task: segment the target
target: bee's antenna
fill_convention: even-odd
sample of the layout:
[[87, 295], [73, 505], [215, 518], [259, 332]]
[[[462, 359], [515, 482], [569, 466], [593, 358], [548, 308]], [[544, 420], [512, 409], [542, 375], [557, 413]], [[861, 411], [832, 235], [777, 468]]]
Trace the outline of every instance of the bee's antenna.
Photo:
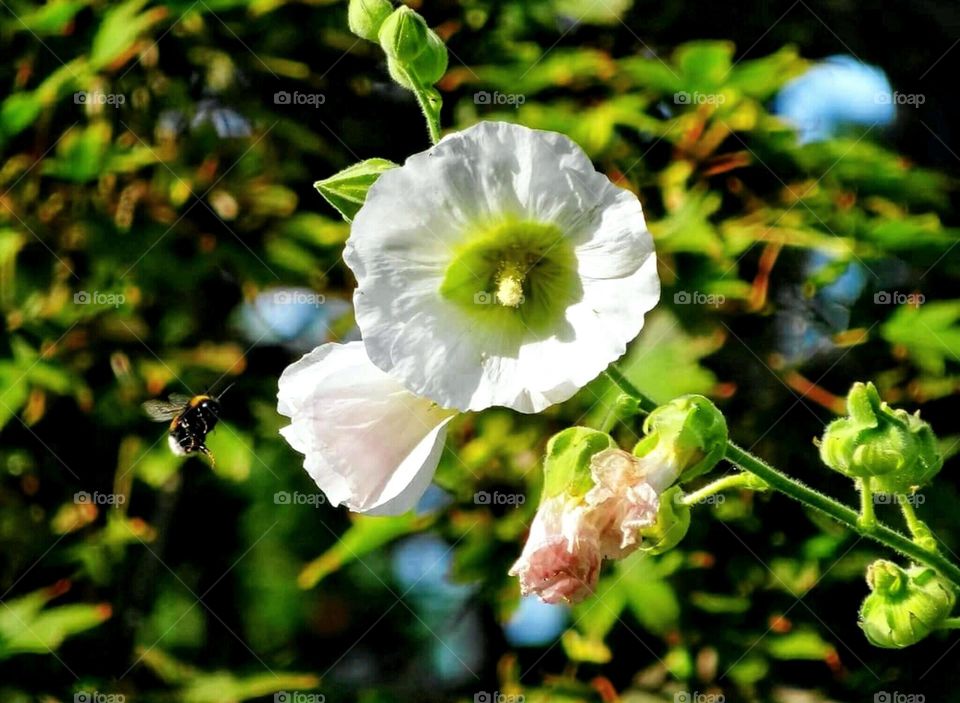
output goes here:
[[237, 382], [232, 382], [229, 386], [216, 396], [217, 400], [221, 399], [236, 383]]

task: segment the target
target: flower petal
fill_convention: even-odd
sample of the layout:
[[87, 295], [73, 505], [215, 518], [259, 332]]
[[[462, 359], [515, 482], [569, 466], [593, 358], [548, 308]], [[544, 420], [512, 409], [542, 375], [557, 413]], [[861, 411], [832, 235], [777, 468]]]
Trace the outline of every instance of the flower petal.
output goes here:
[[399, 514], [413, 508], [429, 484], [438, 463], [445, 437], [446, 425], [455, 413], [411, 394], [370, 362], [360, 341], [344, 345], [328, 344], [317, 348], [286, 369], [279, 381], [278, 411], [293, 421], [280, 431], [293, 448], [305, 455], [304, 467], [334, 506], [343, 503], [354, 511], [378, 514]]
[[[627, 343], [641, 331], [644, 315], [660, 298], [653, 245], [637, 198], [598, 173], [580, 147], [564, 136], [505, 123], [485, 122], [445, 138], [429, 151], [410, 157], [402, 167], [385, 172], [370, 190], [355, 219], [344, 256], [359, 281], [353, 302], [371, 361], [412, 391], [447, 407], [476, 411], [498, 404], [531, 414], [569, 398], [625, 352]], [[477, 226], [512, 219], [558, 226], [572, 250], [579, 292], [549, 329], [512, 328], [492, 332], [456, 303], [440, 295], [446, 269]]]

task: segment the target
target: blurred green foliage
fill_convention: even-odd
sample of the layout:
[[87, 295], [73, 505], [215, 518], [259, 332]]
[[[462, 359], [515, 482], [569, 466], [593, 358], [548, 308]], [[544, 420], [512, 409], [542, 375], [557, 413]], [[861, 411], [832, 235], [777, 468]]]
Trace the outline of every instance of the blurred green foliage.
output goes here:
[[[518, 554], [540, 490], [540, 458], [549, 435], [574, 423], [603, 426], [615, 411], [616, 393], [599, 379], [568, 403], [531, 418], [496, 410], [456, 420], [436, 482], [446, 497], [424, 514], [387, 519], [357, 518], [323, 504], [293, 451], [279, 438], [275, 379], [301, 350], [269, 315], [253, 331], [244, 318], [263, 296], [295, 288], [326, 296], [314, 309], [333, 340], [353, 334], [350, 318], [330, 311], [350, 298], [353, 282], [339, 255], [350, 228], [311, 186], [363, 158], [401, 160], [428, 145], [411, 95], [393, 86], [375, 46], [358, 43], [347, 31], [345, 2], [328, 1], [6, 1], [0, 10], [5, 96], [0, 103], [0, 506], [0, 700], [68, 701], [83, 691], [125, 695], [128, 701], [272, 701], [277, 692], [309, 691], [330, 701], [469, 700], [482, 691], [525, 696], [526, 701], [670, 700], [677, 691], [721, 692], [730, 700], [857, 700], [874, 690], [951, 690], [952, 666], [930, 666], [951, 643], [936, 637], [896, 656], [869, 648], [855, 625], [864, 569], [877, 550], [774, 495], [738, 495], [696, 509], [690, 533], [680, 547], [659, 557], [634, 556], [605, 573], [598, 597], [573, 607], [566, 632], [539, 646], [513, 647], [502, 630], [517, 608], [517, 584], [505, 574]], [[922, 410], [941, 436], [951, 433], [960, 355], [955, 179], [890, 150], [879, 127], [806, 144], [768, 107], [773, 94], [810, 65], [793, 46], [762, 56], [724, 40], [648, 46], [642, 16], [627, 0], [586, 9], [565, 0], [453, 0], [417, 6], [448, 43], [454, 61], [441, 83], [447, 128], [497, 118], [567, 133], [616, 183], [639, 193], [657, 242], [664, 300], [623, 362], [629, 378], [660, 402], [691, 391], [710, 395], [727, 412], [732, 436], [805, 481], [840, 492], [847, 487], [820, 467], [811, 440], [834, 415], [851, 381], [873, 379], [886, 400]], [[174, 457], [138, 407], [144, 399], [226, 387], [224, 420], [209, 440], [217, 465]], [[401, 546], [426, 533], [444, 541], [444, 558], [429, 560], [412, 584], [397, 576]], [[921, 512], [956, 549], [950, 463]], [[478, 490], [526, 496], [520, 505], [478, 504]], [[631, 447], [640, 428], [630, 419], [613, 430], [623, 446]], [[862, 282], [838, 302], [837, 287], [855, 273]], [[448, 558], [454, 587], [435, 584]], [[289, 99], [296, 94], [324, 96], [318, 105]]]

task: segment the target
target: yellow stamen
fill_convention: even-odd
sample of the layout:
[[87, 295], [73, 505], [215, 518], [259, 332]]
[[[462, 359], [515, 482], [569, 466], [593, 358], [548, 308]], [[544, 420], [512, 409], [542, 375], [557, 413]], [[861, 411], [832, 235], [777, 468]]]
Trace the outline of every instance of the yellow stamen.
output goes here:
[[495, 280], [496, 284], [495, 296], [498, 303], [503, 306], [516, 308], [524, 302], [523, 285], [527, 271], [515, 262], [508, 261], [503, 264], [498, 272]]

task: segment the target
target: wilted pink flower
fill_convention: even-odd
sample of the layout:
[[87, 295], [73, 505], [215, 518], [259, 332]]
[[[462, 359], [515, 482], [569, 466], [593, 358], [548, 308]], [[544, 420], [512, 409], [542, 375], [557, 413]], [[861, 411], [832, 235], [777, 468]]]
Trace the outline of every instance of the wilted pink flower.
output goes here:
[[519, 576], [522, 594], [536, 593], [545, 603], [578, 602], [593, 592], [598, 578], [601, 560], [601, 553], [598, 530], [592, 520], [592, 513], [582, 501], [565, 495], [559, 495], [544, 500], [539, 507], [531, 526], [527, 542], [520, 557], [510, 570], [510, 575]]
[[520, 557], [511, 569], [510, 574], [519, 576], [522, 594], [536, 593], [546, 603], [577, 602], [588, 596], [595, 588], [602, 560], [623, 558], [637, 549], [641, 541], [640, 530], [655, 524], [660, 503], [659, 493], [671, 484], [678, 474], [669, 462], [661, 462], [651, 455], [640, 458], [619, 449], [607, 449], [594, 455], [589, 464], [594, 485], [583, 497], [575, 497], [565, 493], [544, 499], [534, 518], [526, 545]]
[[650, 480], [659, 478], [664, 468], [619, 449], [607, 449], [593, 456], [589, 467], [595, 484], [585, 496], [592, 520], [598, 529], [603, 558], [622, 558], [633, 552], [640, 544], [639, 529], [655, 524], [659, 503], [660, 481]]

